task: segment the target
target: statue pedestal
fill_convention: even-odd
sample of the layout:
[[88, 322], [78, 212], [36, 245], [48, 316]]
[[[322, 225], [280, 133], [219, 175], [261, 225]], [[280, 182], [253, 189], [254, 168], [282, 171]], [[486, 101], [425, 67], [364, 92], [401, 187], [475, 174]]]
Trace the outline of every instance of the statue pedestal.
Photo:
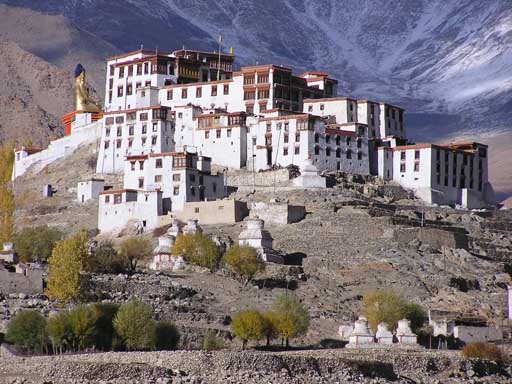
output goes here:
[[67, 114], [62, 117], [62, 121], [65, 126], [65, 132], [66, 136], [71, 136], [73, 129], [90, 124], [102, 118], [102, 113], [96, 112], [74, 111]]

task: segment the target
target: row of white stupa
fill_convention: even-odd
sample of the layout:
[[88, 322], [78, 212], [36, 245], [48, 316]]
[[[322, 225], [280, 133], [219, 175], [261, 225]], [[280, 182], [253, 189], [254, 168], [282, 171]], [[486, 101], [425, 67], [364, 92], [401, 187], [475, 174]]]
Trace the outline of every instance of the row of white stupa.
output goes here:
[[[202, 229], [198, 224], [197, 220], [192, 219], [187, 221], [186, 225], [181, 228], [178, 220], [173, 220], [166, 233], [158, 238], [159, 245], [153, 250], [153, 261], [149, 264], [149, 268], [153, 270], [168, 270], [175, 271], [185, 269], [186, 265], [183, 255], [176, 256], [172, 255], [172, 249], [179, 234], [193, 234], [202, 233]], [[273, 240], [269, 232], [264, 229], [264, 221], [257, 218], [251, 218], [246, 221], [246, 229], [239, 234], [239, 245], [248, 245], [254, 247], [262, 259], [268, 262], [283, 263], [283, 257], [275, 252], [272, 248]], [[216, 238], [212, 238], [219, 247], [221, 242]]]
[[[385, 347], [392, 345], [400, 345], [410, 347], [419, 347], [417, 340], [417, 335], [413, 333], [410, 327], [410, 321], [406, 319], [399, 320], [395, 334], [389, 331], [387, 323], [381, 322], [377, 327], [377, 331], [374, 335], [369, 328], [367, 319], [363, 316], [360, 316], [353, 326], [341, 325], [338, 332], [341, 339], [350, 341], [345, 348]], [[396, 336], [396, 344], [393, 336]]]

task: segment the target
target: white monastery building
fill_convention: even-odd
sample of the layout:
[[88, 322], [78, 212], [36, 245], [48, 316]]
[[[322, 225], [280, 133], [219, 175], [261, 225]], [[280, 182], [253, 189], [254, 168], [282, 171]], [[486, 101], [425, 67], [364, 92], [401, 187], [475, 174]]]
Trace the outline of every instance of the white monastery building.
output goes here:
[[[290, 68], [269, 64], [234, 68], [234, 54], [180, 49], [171, 53], [143, 49], [107, 59], [106, 93], [103, 111], [92, 113], [77, 110], [65, 116], [67, 136], [53, 142], [46, 151], [23, 148], [17, 151], [13, 179], [25, 173], [29, 165], [38, 163], [41, 167], [84, 144], [99, 139], [96, 173], [100, 174], [124, 174], [124, 189], [100, 192], [99, 230], [115, 230], [135, 219], [145, 228], [156, 227], [168, 213], [182, 211], [185, 203], [225, 198], [226, 191], [222, 174], [212, 174], [211, 165], [233, 169], [245, 169], [257, 172], [294, 165], [311, 176], [313, 171], [334, 170], [367, 175], [372, 174], [398, 183], [429, 203], [458, 205], [469, 208], [480, 208], [494, 202], [487, 170], [487, 146], [475, 142], [443, 145], [408, 143], [403, 109], [386, 103], [337, 96], [338, 82], [324, 72], [308, 71], [296, 76]], [[88, 191], [77, 196], [80, 201], [88, 199]]]

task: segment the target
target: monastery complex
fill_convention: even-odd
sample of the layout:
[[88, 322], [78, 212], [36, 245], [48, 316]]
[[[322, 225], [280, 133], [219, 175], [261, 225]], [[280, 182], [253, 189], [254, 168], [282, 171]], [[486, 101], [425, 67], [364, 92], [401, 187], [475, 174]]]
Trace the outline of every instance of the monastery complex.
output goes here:
[[77, 110], [63, 117], [67, 136], [53, 142], [47, 150], [36, 152], [26, 147], [17, 150], [13, 179], [21, 175], [32, 165], [42, 168], [56, 159], [65, 156], [81, 145], [99, 141], [96, 173], [100, 179], [102, 174], [123, 174], [123, 190], [103, 190], [100, 180], [95, 179], [78, 186], [80, 199], [99, 198], [99, 230], [110, 231], [124, 226], [131, 220], [137, 220], [147, 229], [159, 226], [161, 216], [183, 211], [187, 203], [222, 200], [228, 196], [222, 169], [245, 169], [250, 172], [260, 172], [293, 165], [308, 175], [326, 170], [378, 176], [385, 180], [396, 182], [429, 204], [455, 205], [467, 208], [483, 208], [493, 203], [492, 187], [488, 181], [487, 146], [474, 142], [443, 145], [410, 143], [404, 123], [404, 109], [382, 102], [355, 99], [338, 95], [338, 82], [325, 72], [309, 71], [296, 75], [290, 68], [274, 65], [262, 65], [234, 68], [234, 55], [181, 49], [171, 53], [141, 50], [109, 58], [107, 64], [105, 103], [100, 110], [85, 102], [77, 103]]

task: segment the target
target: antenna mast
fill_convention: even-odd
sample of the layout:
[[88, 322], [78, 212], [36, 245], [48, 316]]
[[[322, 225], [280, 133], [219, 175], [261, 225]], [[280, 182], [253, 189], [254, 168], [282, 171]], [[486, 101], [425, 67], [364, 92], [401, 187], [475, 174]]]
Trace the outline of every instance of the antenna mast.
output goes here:
[[219, 41], [219, 48], [218, 65], [217, 76], [217, 80], [220, 80], [220, 70], [221, 56], [221, 52], [222, 36], [223, 35], [219, 34], [218, 43]]

